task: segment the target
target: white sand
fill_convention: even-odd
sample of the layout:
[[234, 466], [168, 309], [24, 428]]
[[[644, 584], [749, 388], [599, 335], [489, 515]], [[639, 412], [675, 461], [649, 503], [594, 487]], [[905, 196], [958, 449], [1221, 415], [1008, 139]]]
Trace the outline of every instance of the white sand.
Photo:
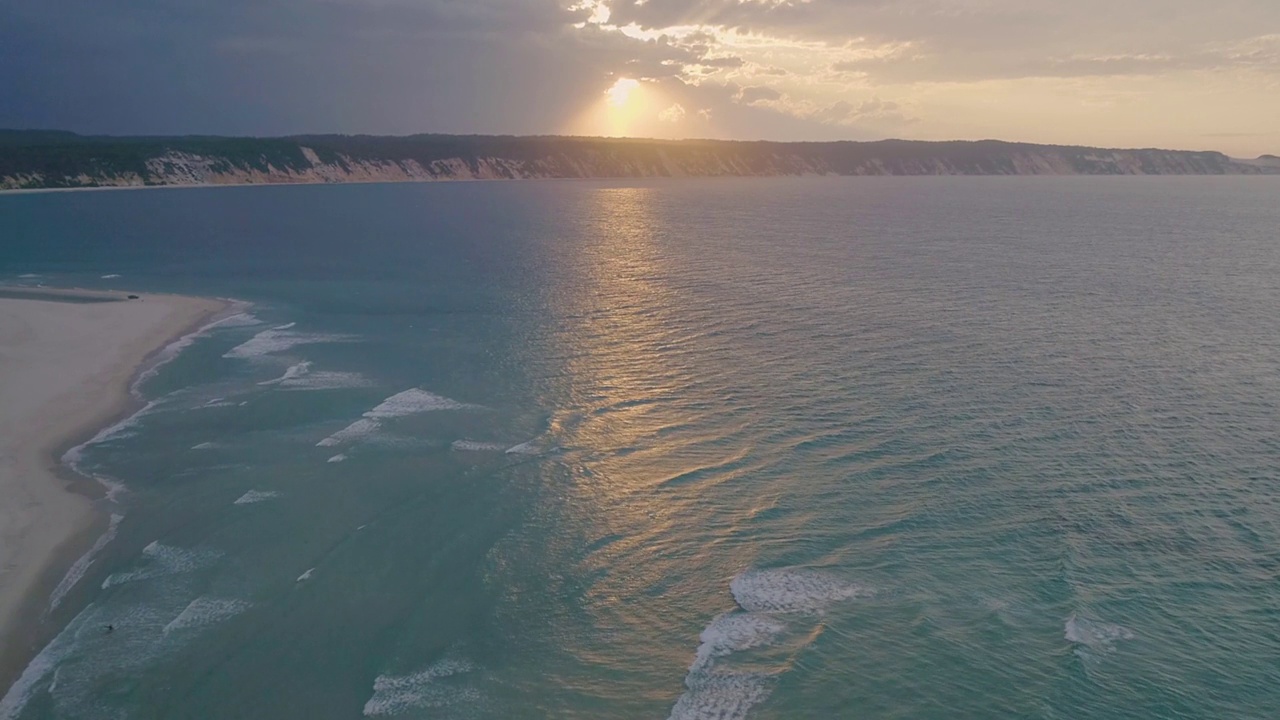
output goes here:
[[[53, 562], [66, 553], [57, 552], [69, 541], [85, 534], [94, 519], [91, 500], [69, 490], [57, 454], [130, 409], [129, 384], [141, 364], [154, 351], [228, 305], [221, 300], [145, 294], [138, 300], [84, 304], [25, 298], [0, 297], [0, 647], [11, 651], [31, 633], [38, 617], [28, 617], [19, 612]], [[103, 296], [125, 298], [123, 293], [97, 293]]]

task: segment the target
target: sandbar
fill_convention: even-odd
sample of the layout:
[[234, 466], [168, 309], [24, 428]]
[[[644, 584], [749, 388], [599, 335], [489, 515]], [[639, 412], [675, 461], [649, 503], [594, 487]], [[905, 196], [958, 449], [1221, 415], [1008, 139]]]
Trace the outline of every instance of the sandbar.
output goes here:
[[77, 552], [93, 542], [95, 526], [106, 522], [95, 507], [95, 486], [69, 472], [61, 463], [62, 452], [132, 411], [131, 382], [159, 350], [227, 309], [232, 303], [218, 299], [142, 293], [128, 300], [129, 293], [0, 287], [0, 688], [7, 688], [49, 633], [42, 613], [50, 588]]

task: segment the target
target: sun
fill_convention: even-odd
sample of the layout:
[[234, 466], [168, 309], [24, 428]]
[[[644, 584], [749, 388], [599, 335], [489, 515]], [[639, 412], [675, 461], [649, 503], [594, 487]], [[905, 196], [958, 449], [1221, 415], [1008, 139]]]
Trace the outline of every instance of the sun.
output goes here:
[[639, 81], [629, 78], [619, 78], [605, 93], [609, 105], [619, 108], [624, 106], [628, 101], [632, 94], [640, 85]]

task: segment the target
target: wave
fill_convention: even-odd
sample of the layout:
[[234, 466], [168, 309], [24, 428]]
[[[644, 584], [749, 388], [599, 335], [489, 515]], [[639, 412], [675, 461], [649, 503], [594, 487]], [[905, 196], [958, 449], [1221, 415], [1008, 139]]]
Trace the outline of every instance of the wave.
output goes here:
[[819, 612], [835, 602], [871, 594], [869, 590], [822, 572], [791, 568], [752, 570], [741, 573], [730, 582], [730, 590], [736, 602], [746, 611], [773, 613], [810, 613]]
[[317, 446], [326, 447], [359, 440], [372, 434], [380, 428], [382, 420], [397, 418], [425, 412], [478, 409], [479, 406], [464, 403], [417, 388], [412, 388], [386, 398], [378, 405], [363, 414], [359, 420], [318, 442]]
[[273, 491], [269, 491], [249, 490], [232, 503], [236, 505], [252, 504], [261, 502], [275, 498], [280, 496], [280, 493]]
[[787, 627], [784, 623], [770, 616], [756, 613], [732, 611], [716, 617], [699, 636], [700, 644], [695, 654], [695, 659], [690, 668], [691, 673], [704, 670], [710, 667], [716, 658], [725, 656], [731, 653], [769, 645], [786, 631]]
[[287, 368], [281, 377], [270, 380], [259, 382], [258, 385], [264, 386], [275, 385], [307, 375], [310, 371], [311, 361], [302, 361]]
[[495, 452], [501, 452], [506, 448], [505, 444], [486, 442], [467, 440], [456, 440], [451, 444], [451, 448], [456, 451]]
[[298, 577], [295, 582], [303, 582], [311, 579], [316, 568], [310, 568]]
[[317, 447], [329, 447], [362, 439], [376, 431], [382, 425], [377, 419], [363, 418], [323, 439], [317, 443]]
[[204, 442], [191, 447], [192, 450], [204, 450], [215, 449], [219, 447], [218, 443], [212, 442]]
[[372, 695], [363, 708], [363, 714], [368, 717], [401, 715], [414, 710], [446, 707], [460, 703], [472, 703], [479, 699], [478, 691], [452, 679], [478, 671], [477, 667], [468, 661], [455, 659], [444, 659], [419, 672], [402, 676], [379, 675], [375, 680]]
[[676, 701], [668, 720], [744, 720], [753, 707], [767, 699], [772, 690], [771, 677], [756, 673], [706, 675], [688, 682], [688, 690]]
[[147, 403], [135, 413], [113, 424], [101, 429], [90, 439], [66, 451], [61, 458], [63, 463], [81, 474], [92, 477], [91, 473], [85, 472], [81, 467], [85, 450], [90, 447], [131, 436], [143, 417], [151, 413], [156, 407], [159, 401], [154, 400]]
[[1091, 620], [1072, 614], [1066, 621], [1064, 628], [1064, 636], [1069, 642], [1087, 647], [1094, 650], [1109, 651], [1113, 649], [1115, 642], [1122, 640], [1131, 640], [1135, 638], [1135, 634], [1127, 628], [1121, 625]]
[[[27, 705], [38, 697], [41, 707], [37, 714], [61, 717], [102, 717], [110, 711], [103, 703], [102, 690], [121, 677], [138, 677], [184, 647], [198, 631], [249, 607], [240, 601], [198, 596], [199, 578], [181, 573], [220, 555], [214, 551], [189, 551], [153, 543], [143, 553], [142, 566], [157, 580], [143, 592], [147, 600], [139, 602], [137, 592], [101, 593], [44, 646], [0, 700], [0, 720], [14, 720], [23, 714]], [[103, 628], [112, 625], [116, 631], [108, 635]]]
[[343, 462], [348, 459], [348, 455], [341, 453], [330, 457], [327, 461], [329, 463], [336, 463]]
[[40, 688], [40, 683], [52, 673], [56, 673], [56, 667], [74, 651], [75, 632], [70, 626], [57, 636], [36, 655], [0, 700], [0, 720], [16, 720], [27, 704]]
[[311, 371], [312, 361], [303, 361], [288, 367], [280, 377], [270, 380], [259, 382], [259, 386], [277, 386], [284, 389], [295, 390], [317, 390], [362, 388], [371, 385], [370, 381], [359, 373], [335, 371]]
[[69, 591], [79, 583], [95, 560], [98, 553], [116, 537], [119, 524], [123, 519], [123, 515], [117, 514], [111, 514], [108, 529], [97, 540], [90, 550], [83, 555], [72, 565], [51, 594], [49, 607], [50, 611], [57, 609]]
[[103, 589], [124, 584], [193, 571], [207, 564], [220, 555], [216, 552], [205, 550], [191, 550], [163, 544], [154, 541], [143, 549], [140, 566], [131, 570], [114, 573], [101, 583]]
[[319, 333], [304, 333], [286, 329], [272, 328], [257, 333], [254, 337], [224, 353], [223, 358], [244, 359], [252, 359], [281, 352], [302, 345], [329, 343], [351, 342], [354, 338], [348, 335]]
[[808, 629], [813, 623], [812, 615], [837, 602], [869, 594], [864, 588], [821, 572], [797, 568], [747, 570], [731, 580], [729, 589], [740, 608], [716, 616], [699, 635], [699, 643], [685, 679], [686, 690], [672, 708], [669, 720], [743, 720], [753, 708], [770, 696], [776, 674], [738, 669], [730, 660], [731, 656], [756, 650], [765, 651], [785, 640], [808, 637], [807, 633], [796, 631]]
[[318, 371], [302, 376], [282, 380], [278, 386], [283, 389], [294, 391], [328, 390], [339, 389], [353, 389], [370, 387], [373, 383], [359, 373], [353, 372], [331, 371]]
[[243, 600], [200, 597], [190, 602], [182, 612], [165, 626], [162, 631], [166, 635], [175, 631], [201, 627], [223, 621], [242, 613], [250, 607], [251, 603]]
[[[237, 312], [212, 321], [170, 343], [153, 355], [149, 364], [134, 380], [130, 387], [131, 394], [138, 400], [142, 399], [141, 387], [149, 380], [157, 375], [160, 369], [174, 360], [197, 339], [214, 329], [220, 327], [232, 327], [257, 324], [261, 321], [248, 312]], [[245, 307], [243, 303], [236, 307]]]
[[535, 444], [534, 439], [508, 448], [505, 451], [506, 454], [531, 455], [535, 455], [540, 453], [540, 449]]
[[122, 277], [120, 274], [116, 274], [105, 274], [100, 276], [101, 279], [114, 279]]

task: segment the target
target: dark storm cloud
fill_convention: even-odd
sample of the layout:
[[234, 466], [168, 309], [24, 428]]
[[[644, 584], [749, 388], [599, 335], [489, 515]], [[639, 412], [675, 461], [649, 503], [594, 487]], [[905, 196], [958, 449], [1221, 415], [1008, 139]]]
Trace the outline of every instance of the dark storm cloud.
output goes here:
[[303, 131], [417, 132], [427, 130], [487, 132], [544, 130], [556, 127], [568, 113], [598, 91], [600, 81], [632, 59], [645, 60], [645, 48], [625, 38], [596, 38], [568, 27], [573, 18], [556, 0], [225, 0], [217, 3], [191, 0], [111, 2], [80, 0], [11, 0], [0, 7], [0, 126], [54, 126], [94, 132], [183, 132], [272, 133]]
[[[0, 4], [0, 126], [59, 127], [88, 132], [271, 134], [298, 132], [558, 132], [619, 77], [639, 78], [659, 86], [686, 111], [684, 123], [715, 117], [715, 124], [688, 131], [744, 137], [827, 137], [867, 123], [910, 123], [916, 118], [912, 86], [1042, 78], [1065, 81], [1207, 73], [1280, 77], [1280, 1], [1259, 0], [770, 0], [428, 0], [8, 0]], [[989, 112], [1000, 113], [999, 102], [988, 97]]]

